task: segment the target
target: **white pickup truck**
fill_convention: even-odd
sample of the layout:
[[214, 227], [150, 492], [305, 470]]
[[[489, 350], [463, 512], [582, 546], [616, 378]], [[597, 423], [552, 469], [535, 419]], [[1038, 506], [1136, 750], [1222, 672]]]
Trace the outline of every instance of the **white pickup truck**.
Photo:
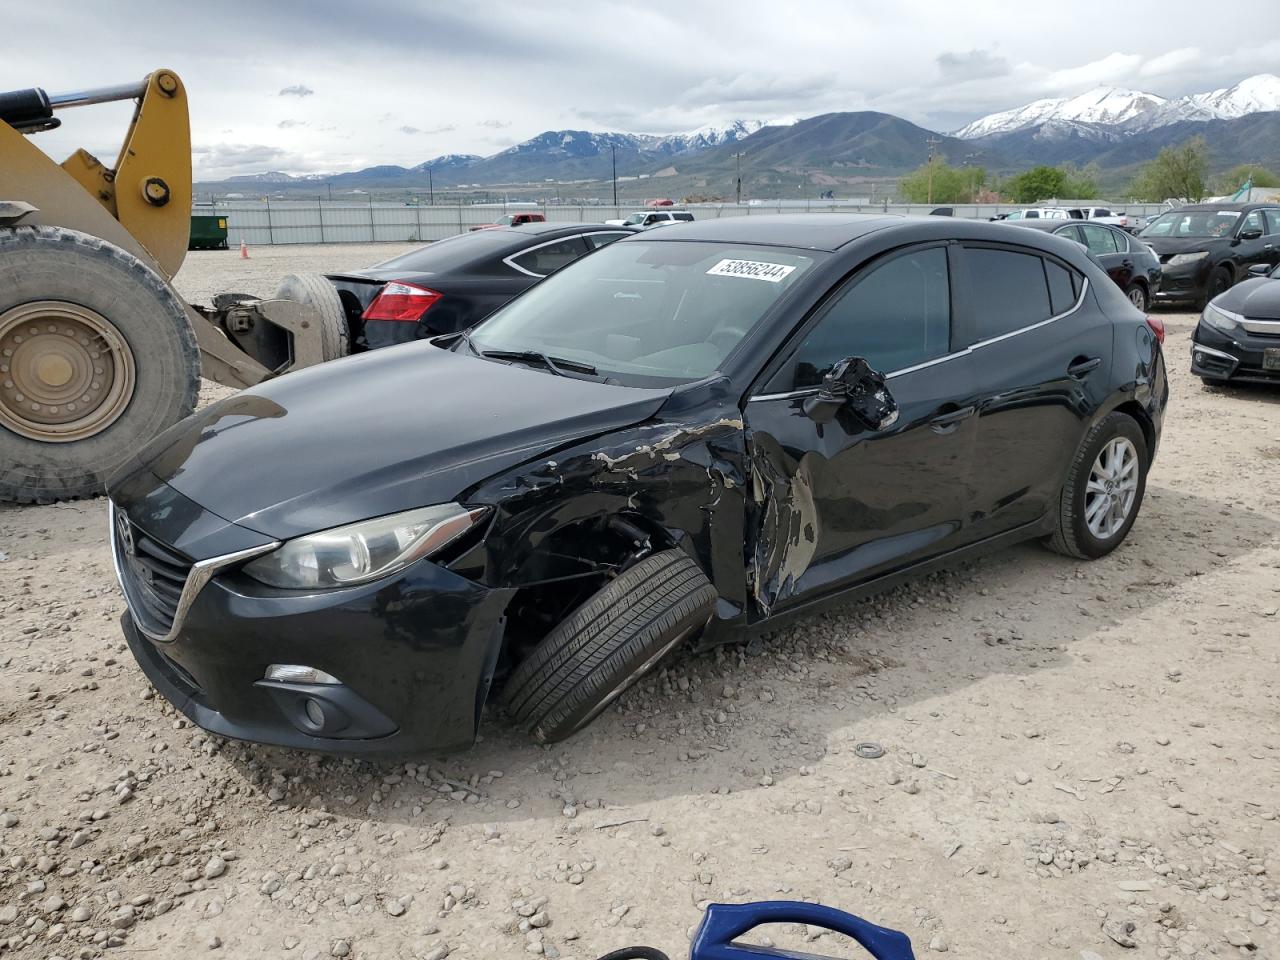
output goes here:
[[1100, 207], [1041, 207], [1014, 211], [999, 218], [1007, 220], [1036, 219], [1074, 219], [1099, 221], [1132, 232], [1141, 227], [1139, 218], [1127, 216], [1124, 212], [1114, 213], [1110, 208]]

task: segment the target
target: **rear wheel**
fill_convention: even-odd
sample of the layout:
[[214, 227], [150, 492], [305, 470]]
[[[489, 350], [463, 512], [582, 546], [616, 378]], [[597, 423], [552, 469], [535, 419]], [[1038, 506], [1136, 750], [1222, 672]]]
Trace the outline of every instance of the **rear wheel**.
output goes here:
[[547, 742], [561, 741], [588, 724], [618, 696], [686, 638], [706, 624], [715, 608], [716, 591], [697, 565], [681, 551], [669, 550], [646, 558], [606, 585], [550, 632], [513, 672], [506, 684], [503, 698], [514, 721], [528, 728], [536, 740]]
[[1141, 284], [1136, 282], [1129, 285], [1125, 292], [1127, 297], [1134, 306], [1145, 313], [1150, 305], [1146, 288]]
[[1091, 429], [1078, 449], [1061, 492], [1057, 531], [1045, 542], [1054, 551], [1082, 559], [1100, 558], [1115, 549], [1124, 540], [1136, 519], [1143, 499], [1148, 465], [1147, 444], [1140, 425], [1127, 414], [1116, 412], [1104, 418]]
[[278, 299], [286, 299], [305, 304], [311, 308], [319, 321], [323, 360], [327, 361], [349, 355], [349, 330], [345, 311], [337, 291], [327, 278], [318, 274], [303, 274], [283, 277], [274, 297]]
[[200, 383], [199, 351], [183, 305], [160, 275], [130, 253], [97, 237], [58, 227], [25, 226], [0, 229], [0, 500], [47, 501], [101, 494], [108, 475], [159, 433], [192, 411]]

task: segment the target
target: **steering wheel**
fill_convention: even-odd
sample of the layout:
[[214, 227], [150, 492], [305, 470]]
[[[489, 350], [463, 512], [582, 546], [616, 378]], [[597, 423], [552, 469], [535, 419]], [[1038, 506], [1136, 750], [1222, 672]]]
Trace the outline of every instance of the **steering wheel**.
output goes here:
[[745, 328], [727, 326], [718, 328], [711, 333], [707, 339], [708, 342], [718, 347], [723, 347], [726, 354], [747, 336], [747, 332]]

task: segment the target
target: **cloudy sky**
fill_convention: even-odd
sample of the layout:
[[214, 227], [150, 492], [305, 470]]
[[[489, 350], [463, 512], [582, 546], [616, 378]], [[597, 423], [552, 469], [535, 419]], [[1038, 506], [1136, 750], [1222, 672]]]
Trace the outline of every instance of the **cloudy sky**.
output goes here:
[[[197, 177], [210, 178], [275, 169], [296, 173], [352, 170], [380, 163], [412, 165], [447, 152], [491, 154], [547, 129], [609, 129], [664, 134], [737, 118], [803, 117], [831, 111], [871, 109], [894, 113], [933, 129], [951, 130], [980, 115], [1041, 97], [1076, 94], [1101, 84], [1141, 89], [1169, 97], [1226, 86], [1252, 73], [1280, 71], [1280, 3], [1268, 0], [1227, 17], [1210, 17], [1202, 0], [1165, 0], [1156, 7], [1081, 0], [1058, 4], [923, 0], [715, 0], [602, 0], [437, 2], [433, 0], [243, 0], [171, 5], [159, 16], [153, 3], [117, 0], [94, 4], [43, 0], [0, 4], [0, 36], [26, 38], [0, 57], [0, 90], [39, 85], [52, 92], [131, 81], [162, 65], [176, 70], [188, 86]], [[66, 111], [63, 128], [37, 140], [58, 158], [80, 144], [111, 161], [128, 117], [122, 106]]]

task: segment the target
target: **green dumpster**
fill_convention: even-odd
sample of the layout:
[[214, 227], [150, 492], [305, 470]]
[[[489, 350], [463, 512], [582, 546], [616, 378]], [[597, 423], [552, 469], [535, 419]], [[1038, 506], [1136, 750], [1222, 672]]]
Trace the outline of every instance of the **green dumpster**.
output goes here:
[[192, 214], [189, 244], [188, 250], [205, 249], [228, 249], [228, 232], [227, 219], [225, 215]]

